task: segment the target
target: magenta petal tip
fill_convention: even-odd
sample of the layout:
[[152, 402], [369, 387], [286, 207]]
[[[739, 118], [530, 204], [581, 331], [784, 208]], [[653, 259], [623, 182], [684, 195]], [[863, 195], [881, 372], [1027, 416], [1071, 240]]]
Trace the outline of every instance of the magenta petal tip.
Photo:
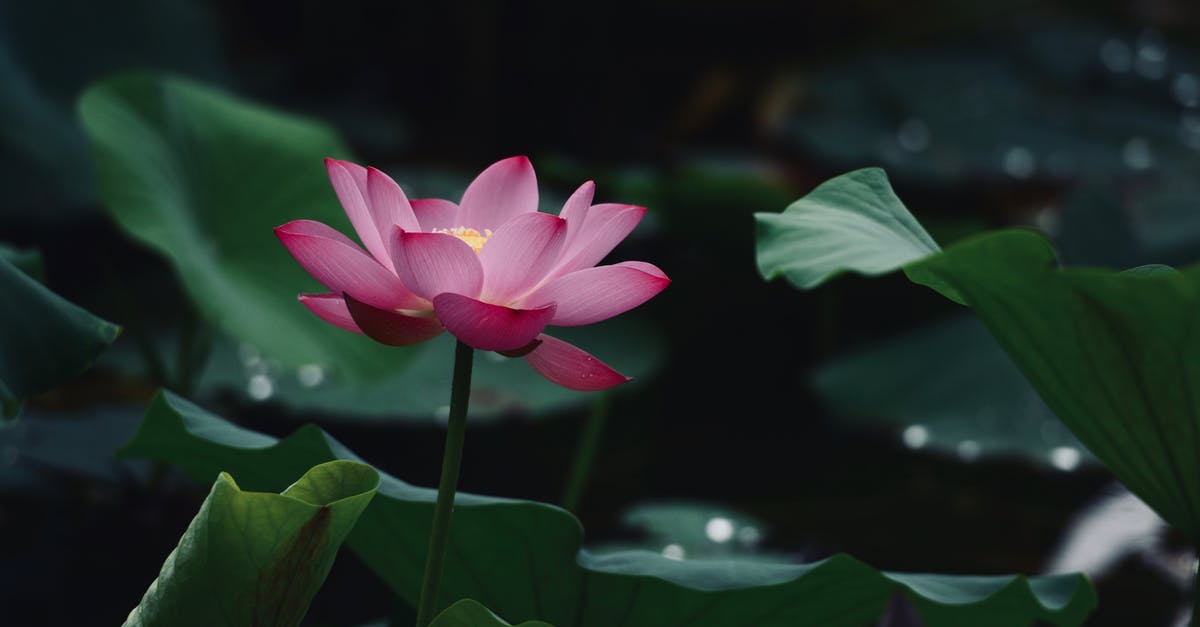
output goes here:
[[625, 376], [585, 351], [567, 342], [543, 334], [536, 337], [543, 342], [525, 357], [526, 362], [545, 378], [558, 385], [577, 391], [599, 391], [612, 388], [631, 381], [631, 377]]

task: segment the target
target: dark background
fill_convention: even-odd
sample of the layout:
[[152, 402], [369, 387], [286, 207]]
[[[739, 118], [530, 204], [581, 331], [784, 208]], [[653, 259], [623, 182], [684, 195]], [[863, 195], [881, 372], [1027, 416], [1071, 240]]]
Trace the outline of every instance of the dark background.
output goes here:
[[[673, 286], [637, 313], [659, 326], [669, 352], [664, 368], [646, 385], [617, 396], [581, 515], [589, 541], [637, 541], [620, 523], [620, 512], [634, 503], [668, 498], [722, 503], [761, 520], [770, 529], [763, 548], [809, 561], [842, 550], [882, 569], [959, 573], [1039, 572], [1072, 516], [1112, 480], [1094, 466], [1067, 473], [1011, 455], [975, 461], [906, 450], [892, 428], [870, 429], [835, 418], [807, 386], [813, 366], [953, 311], [953, 306], [895, 276], [870, 280], [849, 276], [811, 294], [760, 280], [754, 263], [753, 212], [779, 211], [825, 178], [859, 166], [884, 165], [902, 199], [936, 236], [1031, 222], [1097, 174], [1086, 166], [1015, 176], [1004, 160], [1003, 141], [1026, 118], [1000, 118], [985, 132], [1000, 148], [965, 142], [969, 167], [914, 161], [893, 164], [877, 143], [796, 131], [842, 115], [864, 127], [910, 119], [912, 101], [884, 92], [844, 101], [829, 78], [873, 80], [890, 67], [954, 56], [980, 60], [979, 73], [996, 72], [995, 58], [1058, 113], [1092, 115], [1094, 108], [1150, 101], [1145, 110], [1175, 125], [1179, 111], [1165, 111], [1175, 64], [1163, 77], [1111, 78], [1094, 46], [1079, 53], [1080, 32], [1135, 43], [1150, 36], [1192, 55], [1200, 13], [1187, 2], [959, 2], [513, 3], [145, 2], [67, 3], [53, 9], [0, 3], [9, 86], [19, 73], [63, 103], [74, 99], [90, 79], [121, 68], [168, 68], [274, 107], [326, 119], [343, 132], [364, 164], [470, 173], [513, 153], [530, 155], [542, 184], [566, 194], [585, 177], [598, 180], [597, 201], [644, 203], [652, 211], [638, 238], [618, 250], [622, 258], [650, 260], [672, 275]], [[149, 486], [134, 476], [111, 481], [39, 464], [31, 470], [48, 489], [34, 495], [14, 489], [0, 497], [0, 608], [6, 625], [114, 624], [135, 604], [202, 499], [202, 490], [172, 474]], [[142, 278], [168, 301], [183, 299], [166, 263], [124, 237], [94, 202], [28, 193], [32, 179], [10, 180], [15, 197], [2, 210], [0, 241], [43, 250], [50, 286], [121, 325], [144, 324], [105, 303], [97, 258]], [[549, 419], [512, 418], [471, 429], [460, 487], [468, 491], [556, 502], [586, 407]], [[413, 484], [435, 484], [443, 433], [436, 427], [363, 425], [333, 420], [325, 428], [361, 455]], [[1090, 625], [1168, 625], [1185, 593], [1136, 557], [1097, 580], [1101, 605]], [[394, 611], [386, 589], [346, 550], [310, 611], [310, 624], [357, 625]], [[94, 372], [30, 404], [33, 412], [145, 403], [157, 383]], [[302, 419], [276, 406], [227, 401], [221, 412], [265, 433], [286, 434]], [[1020, 34], [1048, 32], [1047, 59], [1087, 58], [1069, 81], [1017, 48]], [[185, 12], [200, 47], [154, 36], [163, 11]], [[1086, 262], [1187, 261], [1189, 249], [1150, 260], [1109, 248]], [[1173, 184], [1150, 176], [1120, 176], [1122, 193]], [[1160, 158], [1186, 173], [1200, 155], [1182, 150]], [[105, 29], [144, 44], [106, 47]], [[4, 163], [24, 168], [20, 148], [4, 144]], [[1072, 130], [1089, 141], [1107, 130], [1085, 127]], [[641, 188], [627, 184], [631, 172], [652, 182]], [[1109, 149], [1100, 139], [1077, 152]], [[922, 75], [938, 85], [936, 67]]]

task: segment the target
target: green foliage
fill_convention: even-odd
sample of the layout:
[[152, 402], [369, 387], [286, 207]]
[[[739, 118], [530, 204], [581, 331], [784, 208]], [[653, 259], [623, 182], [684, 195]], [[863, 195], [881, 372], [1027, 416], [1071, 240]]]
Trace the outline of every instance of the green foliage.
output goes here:
[[24, 398], [49, 390], [85, 370], [118, 335], [119, 327], [103, 320], [62, 298], [17, 268], [4, 257], [0, 257], [0, 376], [0, 403], [3, 407], [2, 418], [13, 418], [18, 412]]
[[[513, 627], [510, 623], [505, 621], [477, 602], [469, 599], [463, 599], [453, 604], [436, 617], [429, 627]], [[546, 623], [539, 621], [525, 621], [515, 627], [554, 627]]]
[[938, 251], [939, 247], [894, 194], [883, 171], [875, 167], [848, 173], [827, 181], [780, 213], [756, 213], [758, 249], [757, 260], [760, 273], [767, 280], [782, 276], [799, 289], [810, 289], [845, 271], [874, 275], [890, 272], [907, 263]]
[[113, 77], [92, 87], [80, 98], [79, 111], [94, 151], [100, 195], [113, 217], [127, 233], [164, 255], [172, 263], [191, 299], [212, 324], [237, 339], [253, 341], [269, 357], [287, 365], [319, 364], [351, 379], [368, 379], [394, 369], [408, 352], [384, 347], [322, 322], [296, 301], [297, 292], [320, 290], [275, 238], [272, 228], [297, 218], [317, 219], [349, 233], [349, 224], [326, 178], [323, 157], [346, 157], [347, 151], [335, 132], [322, 124], [244, 102], [217, 90], [176, 78], [138, 74]]
[[[1200, 538], [1200, 309], [1200, 265], [1179, 272], [1165, 266], [1146, 266], [1123, 272], [1057, 267], [1053, 248], [1045, 238], [1031, 231], [1005, 230], [973, 237], [940, 253], [909, 261], [894, 260], [893, 269], [902, 266], [909, 278], [971, 308], [1053, 412], [1126, 486], [1181, 532], [1193, 539]], [[780, 239], [759, 239], [760, 254], [801, 269], [815, 268], [827, 276], [828, 261], [819, 250], [779, 249]], [[872, 230], [881, 250], [894, 246], [889, 230]], [[843, 185], [847, 174], [826, 184]], [[846, 196], [844, 202], [859, 203], [862, 199]], [[794, 228], [818, 231], [800, 222]]]
[[938, 288], [947, 285], [963, 297], [1055, 413], [1121, 481], [1175, 527], [1192, 539], [1200, 538], [1200, 339], [1200, 265], [1179, 272], [1163, 266], [1148, 266], [1125, 272], [1057, 268], [1052, 247], [1043, 237], [1031, 232], [1009, 229], [970, 239], [908, 268], [911, 280]]
[[339, 547], [379, 487], [379, 475], [370, 466], [350, 461], [333, 461], [314, 466], [280, 494], [242, 491], [228, 473], [221, 472], [199, 511], [183, 535], [177, 548], [168, 556], [159, 575], [124, 624], [128, 627], [172, 626], [255, 625], [282, 627], [298, 625], [329, 571]]
[[[810, 382], [830, 408], [846, 417], [905, 431], [909, 446], [957, 454], [967, 460], [994, 455], [1020, 455], [1037, 461], [1069, 466], [1092, 458], [1062, 427], [1021, 374], [979, 324], [966, 319], [936, 324], [855, 354], [844, 356], [814, 371]], [[859, 216], [862, 229], [849, 235], [861, 249], [877, 249], [877, 274], [893, 271], [940, 251], [936, 246], [923, 252], [908, 249], [902, 242], [909, 232], [926, 232], [895, 196], [881, 170], [861, 170], [833, 178], [779, 214], [757, 214], [760, 232], [757, 249], [761, 272], [767, 280], [783, 274], [798, 289], [811, 289], [845, 270], [852, 270], [858, 255], [831, 256], [825, 252], [837, 246], [815, 247], [800, 244], [815, 239], [837, 243], [848, 236], [828, 228], [821, 218], [830, 214]], [[948, 298], [962, 303], [962, 298], [946, 285], [937, 285]], [[874, 184], [867, 187], [858, 181], [868, 172]], [[763, 223], [772, 224], [768, 237]], [[781, 219], [790, 213], [801, 219]], [[835, 194], [820, 190], [843, 190]]]
[[[549, 505], [459, 493], [456, 505], [440, 606], [461, 598], [476, 599], [511, 620], [541, 619], [559, 626], [657, 626], [682, 623], [697, 627], [751, 624], [761, 627], [862, 625], [876, 619], [894, 593], [906, 594], [929, 626], [1026, 624], [1036, 619], [1058, 625], [1079, 625], [1095, 603], [1094, 593], [1084, 578], [1078, 575], [961, 577], [881, 573], [843, 554], [810, 564], [767, 564], [730, 561], [678, 561], [644, 550], [598, 556], [580, 548], [583, 530], [569, 513]], [[133, 440], [123, 450], [123, 455], [157, 459], [175, 464], [199, 478], [226, 468], [259, 489], [275, 489], [304, 468], [333, 458], [356, 459], [354, 454], [314, 426], [305, 426], [282, 441], [237, 427], [167, 392], [154, 401]], [[384, 475], [379, 494], [348, 538], [348, 543], [397, 594], [412, 603], [419, 590], [435, 493]]]

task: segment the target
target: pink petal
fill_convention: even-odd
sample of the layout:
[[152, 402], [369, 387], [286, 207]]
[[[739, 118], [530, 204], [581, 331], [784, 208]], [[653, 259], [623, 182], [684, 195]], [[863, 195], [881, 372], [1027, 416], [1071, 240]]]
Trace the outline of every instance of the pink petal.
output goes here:
[[637, 225], [645, 214], [645, 208], [631, 205], [609, 204], [593, 205], [588, 211], [584, 222], [572, 239], [559, 264], [552, 273], [552, 276], [560, 276], [579, 269], [591, 267], [603, 260]]
[[614, 265], [635, 268], [644, 272], [654, 275], [663, 279], [668, 279], [667, 275], [660, 269], [651, 263], [639, 261], [625, 261]]
[[542, 334], [536, 337], [543, 342], [524, 358], [537, 372], [550, 381], [566, 388], [581, 391], [597, 391], [606, 389], [628, 382], [631, 378], [624, 376], [586, 352], [564, 341]]
[[458, 205], [450, 201], [441, 199], [415, 199], [410, 202], [420, 226], [420, 231], [430, 232], [436, 229], [448, 229], [462, 225], [456, 224], [459, 211]]
[[391, 268], [385, 243], [369, 208], [367, 190], [367, 168], [348, 162], [326, 158], [325, 162], [331, 183], [345, 211], [364, 246], [381, 263]]
[[330, 161], [334, 162], [346, 169], [351, 175], [363, 199], [367, 199], [367, 168], [349, 161], [326, 158], [327, 169]]
[[356, 325], [347, 308], [346, 301], [338, 294], [327, 293], [329, 294], [299, 294], [299, 301], [324, 321], [340, 328], [357, 333], [362, 333], [361, 329]]
[[567, 223], [561, 218], [545, 213], [533, 212], [517, 216], [502, 225], [488, 240], [479, 253], [479, 260], [484, 270], [484, 282], [480, 297], [487, 301], [495, 303], [507, 303], [530, 290], [545, 276], [558, 260], [566, 237]]
[[421, 301], [391, 272], [341, 233], [322, 223], [306, 220], [297, 220], [276, 228], [275, 234], [305, 270], [334, 293], [348, 292], [358, 299], [384, 309], [410, 309], [422, 306]]
[[554, 305], [533, 309], [515, 309], [489, 303], [452, 293], [444, 293], [434, 298], [433, 303], [438, 318], [448, 331], [464, 343], [481, 350], [508, 351], [519, 349], [529, 344], [545, 327], [554, 314]]
[[582, 185], [568, 198], [559, 214], [561, 218], [567, 221], [568, 226], [566, 246], [570, 246], [573, 239], [578, 233], [585, 219], [594, 196], [595, 186], [593, 181], [587, 181]]
[[519, 156], [502, 160], [488, 167], [469, 185], [462, 198], [457, 226], [473, 228], [482, 233], [486, 229], [494, 230], [511, 218], [522, 213], [532, 212], [538, 210], [538, 195], [536, 179], [533, 168], [527, 157]]
[[[408, 199], [397, 183], [385, 173], [373, 167], [367, 167], [367, 186], [370, 208], [377, 230], [385, 244], [393, 226], [399, 226], [408, 231], [419, 231], [421, 228]], [[390, 264], [390, 255], [387, 260]]]
[[663, 272], [651, 264], [640, 262], [627, 262], [620, 264], [587, 268], [570, 273], [549, 282], [521, 301], [521, 307], [538, 307], [553, 303], [557, 306], [556, 313], [550, 324], [558, 326], [580, 326], [604, 320], [634, 308], [661, 292], [671, 282]]
[[395, 346], [407, 346], [426, 341], [440, 334], [444, 329], [435, 317], [429, 316], [411, 316], [391, 310], [380, 309], [361, 302], [347, 295], [344, 302], [349, 313], [362, 333], [380, 343]]
[[478, 256], [468, 244], [453, 235], [442, 233], [410, 233], [395, 227], [392, 239], [392, 251], [395, 268], [400, 280], [417, 295], [430, 301], [437, 295], [448, 292], [474, 298], [480, 293], [484, 276]]

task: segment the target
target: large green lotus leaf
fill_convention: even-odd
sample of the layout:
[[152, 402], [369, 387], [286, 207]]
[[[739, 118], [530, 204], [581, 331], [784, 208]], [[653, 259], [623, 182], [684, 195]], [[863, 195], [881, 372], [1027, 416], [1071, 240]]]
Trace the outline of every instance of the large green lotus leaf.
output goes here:
[[298, 625], [332, 565], [338, 549], [379, 488], [379, 474], [371, 467], [357, 462], [338, 460], [316, 465], [279, 494], [243, 491], [229, 474], [221, 471], [209, 494], [173, 552], [166, 559], [159, 575], [125, 622], [126, 627], [244, 625], [283, 627]]
[[[560, 626], [630, 627], [755, 625], [759, 627], [864, 625], [878, 618], [893, 594], [906, 594], [928, 626], [1029, 624], [1036, 619], [1059, 625], [1079, 625], [1095, 604], [1095, 596], [1086, 579], [1078, 575], [1037, 577], [1009, 576], [965, 577], [881, 573], [843, 554], [810, 564], [761, 564], [732, 561], [672, 560], [656, 552], [639, 551], [597, 555], [581, 549], [583, 531], [578, 521], [563, 509], [538, 503], [460, 494], [456, 503], [440, 605], [465, 597], [477, 600], [509, 620], [543, 620]], [[258, 489], [275, 490], [301, 469], [333, 458], [356, 459], [355, 455], [315, 426], [304, 426], [282, 441], [237, 427], [168, 392], [153, 402], [137, 434], [121, 453], [126, 456], [153, 458], [176, 464], [194, 477], [205, 477], [225, 468]], [[347, 540], [350, 545], [401, 597], [413, 603], [419, 592], [435, 493], [384, 475], [379, 494]]]
[[318, 364], [354, 381], [382, 375], [397, 368], [410, 352], [385, 347], [322, 322], [296, 301], [297, 292], [320, 290], [275, 238], [272, 228], [298, 218], [316, 219], [348, 233], [353, 232], [328, 182], [322, 158], [345, 156], [348, 152], [334, 131], [319, 123], [261, 107], [207, 87], [176, 78], [139, 74], [113, 77], [90, 88], [79, 101], [79, 111], [93, 148], [100, 194], [112, 216], [126, 232], [168, 257], [199, 310], [216, 326], [239, 340], [252, 341], [266, 356], [287, 365]]
[[[463, 599], [453, 604], [437, 616], [429, 627], [513, 627], [510, 623], [497, 616], [484, 606], [475, 601], [468, 599]], [[546, 623], [539, 621], [525, 621], [514, 627], [554, 627]]]
[[[1046, 403], [1088, 449], [1134, 492], [1186, 536], [1200, 539], [1200, 457], [1195, 446], [1200, 440], [1200, 417], [1196, 410], [1200, 353], [1195, 325], [1200, 324], [1197, 288], [1199, 270], [1195, 266], [1181, 273], [1160, 265], [1121, 272], [1057, 267], [1052, 245], [1037, 233], [1017, 230], [995, 232], [967, 240], [946, 251], [903, 265], [909, 279], [971, 307]], [[800, 255], [793, 263], [821, 267], [821, 260]], [[888, 237], [878, 237], [878, 245], [886, 250], [892, 243]], [[773, 242], [760, 240], [760, 248]]]
[[3, 417], [8, 418], [15, 416], [24, 398], [50, 390], [89, 367], [99, 354], [118, 336], [119, 327], [103, 320], [62, 298], [0, 256], [0, 403], [4, 408]]
[[1131, 490], [1180, 531], [1194, 540], [1200, 538], [1200, 339], [1200, 265], [1179, 272], [1161, 265], [1122, 272], [1058, 267], [1050, 243], [1034, 232], [1009, 229], [970, 239], [908, 268], [910, 279], [939, 289], [946, 285], [962, 296], [1058, 417]]
[[809, 381], [828, 407], [847, 419], [878, 428], [883, 426], [899, 434], [907, 447], [954, 455], [968, 461], [978, 458], [1018, 456], [1065, 470], [1096, 461], [1056, 417], [980, 322], [969, 315], [959, 315], [909, 332], [827, 362], [814, 371]]
[[868, 168], [850, 172], [826, 181], [779, 213], [756, 213], [757, 235], [757, 262], [760, 273], [767, 281], [782, 276], [798, 288], [808, 290], [847, 270], [871, 276], [887, 273], [938, 251], [939, 247], [896, 196], [882, 169]]
[[[872, 424], [882, 423], [902, 432], [907, 445], [952, 453], [968, 460], [991, 455], [1020, 455], [1067, 470], [1094, 458], [1059, 423], [1034, 390], [982, 326], [965, 317], [912, 332], [858, 353], [842, 357], [816, 370], [811, 382], [831, 408], [844, 416]], [[1077, 263], [1133, 261], [1146, 256], [1133, 244], [1129, 221], [1103, 188], [1087, 187], [1068, 200], [1061, 237], [1068, 258]], [[779, 266], [789, 265], [797, 272], [816, 275], [824, 272], [826, 261], [820, 251], [800, 246], [784, 248], [779, 239], [759, 241], [759, 257], [780, 256]], [[1166, 204], [1159, 212], [1138, 211], [1143, 230], [1151, 225], [1165, 232], [1167, 224], [1182, 225], [1180, 203]], [[845, 211], [867, 211], [856, 205], [876, 206], [891, 199], [891, 189], [883, 188], [878, 197], [845, 197]], [[827, 236], [822, 224], [793, 223], [788, 228], [803, 231], [789, 236], [798, 239]], [[882, 252], [894, 247], [893, 235], [886, 231], [863, 231]], [[961, 296], [941, 282], [935, 287], [950, 299], [962, 302]], [[905, 268], [910, 274], [918, 259], [902, 264], [899, 257], [892, 269]], [[816, 284], [792, 282], [806, 290]], [[1147, 244], [1145, 253], [1163, 248]], [[926, 274], [923, 281], [935, 281], [936, 277]]]

